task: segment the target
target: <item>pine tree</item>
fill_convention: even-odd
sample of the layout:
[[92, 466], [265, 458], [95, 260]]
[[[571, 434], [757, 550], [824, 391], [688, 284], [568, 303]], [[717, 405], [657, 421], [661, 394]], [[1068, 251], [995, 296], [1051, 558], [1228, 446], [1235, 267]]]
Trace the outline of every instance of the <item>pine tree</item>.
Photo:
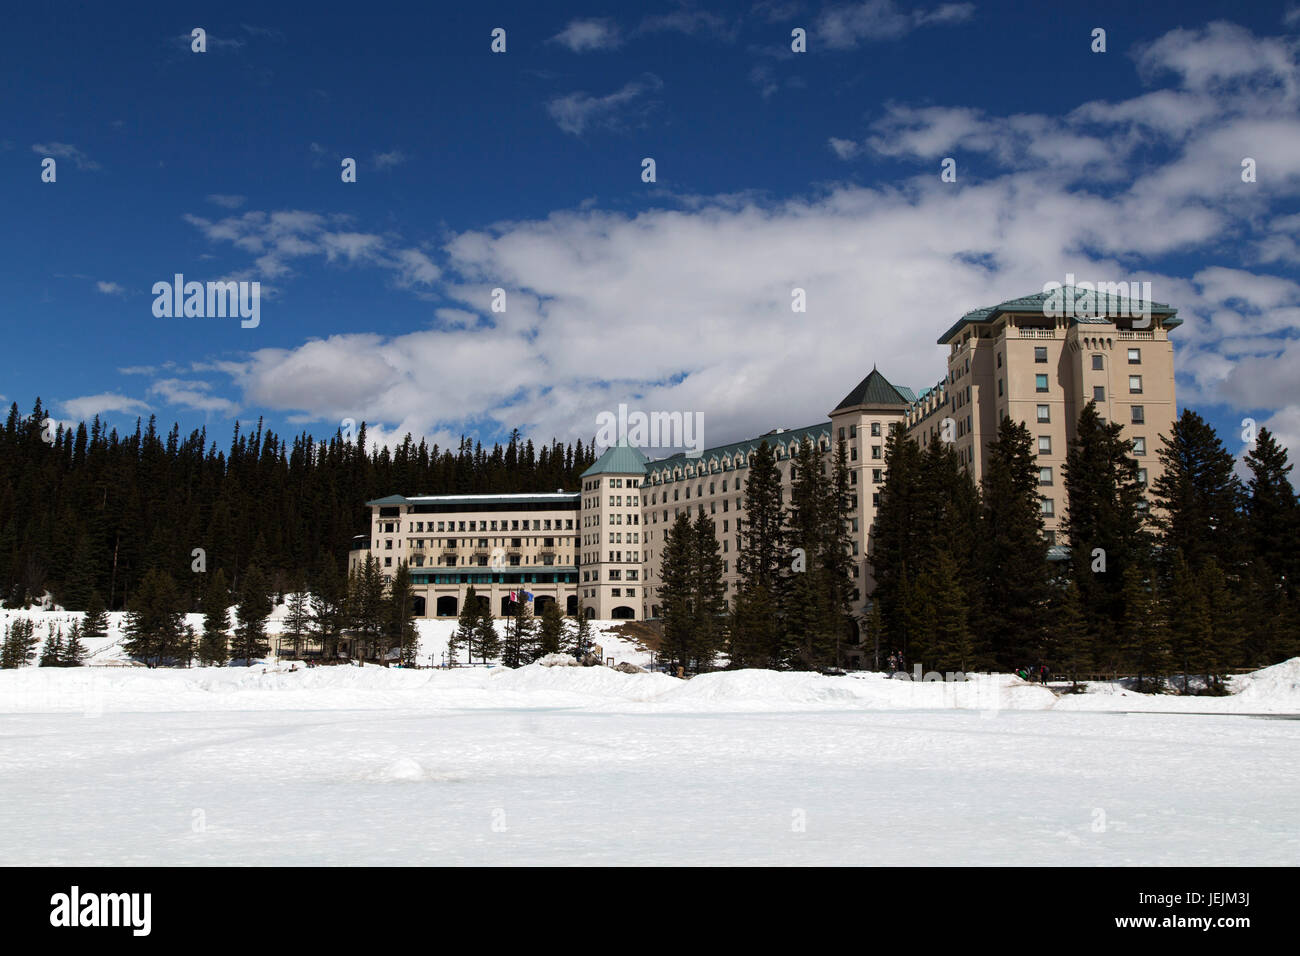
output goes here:
[[833, 655], [835, 634], [828, 631], [831, 582], [824, 563], [824, 529], [828, 522], [824, 513], [829, 497], [819, 455], [808, 441], [801, 445], [793, 464], [794, 471], [786, 530], [786, 540], [792, 555], [790, 573], [785, 577], [780, 595], [782, 638], [775, 659], [780, 666], [813, 669], [824, 666]]
[[309, 627], [312, 642], [319, 644], [322, 657], [332, 661], [338, 657], [338, 641], [347, 623], [348, 605], [347, 592], [348, 578], [339, 572], [333, 561], [322, 555], [311, 583], [311, 613]]
[[556, 601], [548, 601], [545, 605], [541, 617], [539, 633], [539, 655], [544, 656], [559, 653], [563, 642], [564, 618]]
[[1244, 536], [1240, 516], [1242, 489], [1234, 472], [1235, 462], [1232, 454], [1225, 449], [1211, 426], [1192, 410], [1185, 409], [1168, 436], [1163, 436], [1159, 456], [1163, 471], [1152, 487], [1155, 510], [1153, 518], [1165, 556], [1181, 551], [1192, 573], [1199, 573], [1211, 559], [1235, 574], [1243, 557]]
[[85, 662], [85, 649], [81, 642], [84, 631], [80, 621], [73, 621], [62, 650], [61, 661], [61, 666], [68, 667], [74, 667], [83, 666]]
[[689, 667], [695, 674], [712, 669], [726, 638], [726, 602], [723, 579], [723, 563], [714, 520], [701, 509], [692, 528], [691, 590], [694, 619], [689, 655]]
[[287, 598], [286, 616], [284, 622], [284, 629], [280, 641], [290, 640], [292, 650], [291, 655], [292, 659], [301, 659], [302, 645], [310, 630], [311, 618], [310, 596], [307, 591], [305, 582], [299, 580], [292, 588]]
[[44, 643], [37, 666], [44, 667], [57, 667], [62, 666], [63, 659], [62, 628], [55, 629], [52, 628]]
[[1171, 665], [1183, 675], [1183, 693], [1188, 694], [1190, 677], [1201, 670], [1203, 657], [1212, 639], [1213, 627], [1207, 594], [1199, 575], [1193, 574], [1180, 548], [1175, 548], [1168, 564], [1168, 580], [1164, 593], [1164, 615], [1168, 628]]
[[507, 620], [506, 633], [501, 650], [501, 661], [504, 666], [516, 668], [532, 662], [537, 658], [536, 623], [527, 600], [514, 603], [513, 612]]
[[253, 563], [244, 573], [239, 602], [236, 613], [238, 622], [235, 628], [231, 652], [231, 661], [241, 661], [247, 666], [270, 653], [266, 638], [266, 622], [272, 610], [272, 603], [266, 579], [259, 565]]
[[1162, 677], [1168, 673], [1170, 657], [1163, 616], [1157, 613], [1158, 597], [1152, 593], [1153, 575], [1146, 574], [1139, 565], [1131, 564], [1124, 569], [1121, 594], [1123, 608], [1120, 624], [1120, 648], [1128, 665], [1137, 674], [1137, 692], [1161, 692], [1163, 687]]
[[1262, 427], [1243, 461], [1251, 472], [1244, 504], [1245, 537], [1251, 560], [1251, 568], [1244, 586], [1250, 596], [1247, 607], [1249, 630], [1241, 652], [1241, 663], [1245, 665], [1268, 665], [1284, 660], [1300, 652], [1300, 622], [1296, 618], [1296, 610], [1300, 605], [1300, 551], [1294, 544], [1300, 537], [1300, 503], [1288, 477], [1293, 468], [1286, 450], [1268, 429]]
[[911, 581], [923, 564], [923, 556], [917, 534], [917, 495], [921, 462], [919, 446], [907, 436], [901, 425], [895, 424], [890, 428], [885, 447], [885, 477], [876, 514], [872, 562], [875, 585], [872, 595], [873, 603], [878, 605], [882, 623], [879, 632], [887, 639], [880, 649], [882, 659], [897, 651], [905, 664], [911, 657], [911, 632], [908, 609], [910, 604]]
[[830, 664], [838, 668], [843, 664], [843, 639], [852, 631], [856, 638], [858, 629], [852, 617], [852, 607], [857, 595], [854, 579], [856, 564], [850, 526], [852, 518], [852, 486], [846, 441], [840, 440], [837, 444], [832, 466], [832, 473], [824, 488], [825, 502], [820, 510], [821, 526], [818, 560], [823, 572], [826, 589], [822, 603], [823, 619], [821, 628], [825, 638], [826, 656], [819, 664]]
[[969, 601], [962, 585], [958, 563], [946, 550], [941, 550], [935, 557], [933, 567], [921, 576], [918, 591], [925, 592], [928, 598], [926, 614], [930, 627], [928, 639], [933, 648], [933, 669], [943, 672], [965, 672], [974, 667], [976, 660], [975, 638], [969, 621]]
[[789, 555], [785, 540], [785, 519], [779, 474], [772, 448], [763, 440], [750, 456], [744, 494], [744, 519], [741, 547], [737, 559], [739, 577], [733, 628], [729, 648], [732, 667], [774, 667], [780, 663], [785, 634], [780, 617], [781, 598], [789, 565]]
[[572, 635], [571, 642], [571, 651], [576, 659], [582, 660], [585, 656], [591, 652], [593, 645], [590, 626], [585, 607], [580, 600], [577, 608], [576, 621], [571, 630]]
[[460, 609], [457, 629], [448, 640], [447, 663], [451, 665], [456, 664], [457, 651], [460, 647], [465, 649], [469, 663], [473, 663], [479, 617], [479, 599], [475, 589], [471, 584], [467, 590]]
[[1042, 658], [1047, 649], [1044, 622], [1052, 591], [1048, 555], [1040, 504], [1039, 473], [1032, 437], [1027, 426], [1008, 417], [1002, 420], [996, 440], [989, 445], [983, 477], [977, 555], [978, 584], [983, 594], [978, 622], [979, 642], [990, 649], [996, 667], [1009, 671], [1029, 661]]
[[230, 621], [229, 612], [231, 601], [224, 571], [218, 568], [209, 578], [202, 605], [203, 619], [203, 633], [199, 643], [198, 654], [200, 665], [221, 666], [226, 663], [228, 654]]
[[414, 595], [408, 566], [404, 562], [399, 564], [395, 574], [389, 581], [385, 595], [383, 611], [384, 619], [381, 643], [381, 659], [386, 660], [386, 651], [395, 646], [399, 651], [399, 659], [404, 666], [414, 666], [418, 645], [418, 637], [414, 616]]
[[695, 615], [692, 591], [692, 555], [693, 535], [689, 511], [678, 512], [674, 523], [665, 531], [661, 555], [660, 614], [662, 630], [659, 651], [660, 659], [671, 666], [684, 668], [688, 666], [691, 656]]
[[1074, 692], [1080, 691], [1080, 676], [1091, 672], [1095, 666], [1093, 655], [1095, 637], [1089, 630], [1089, 621], [1082, 608], [1080, 592], [1077, 582], [1071, 579], [1061, 587], [1052, 608], [1053, 625], [1045, 650], [1048, 655], [1071, 681]]
[[1082, 410], [1064, 468], [1069, 510], [1064, 525], [1070, 548], [1070, 573], [1079, 588], [1082, 608], [1088, 619], [1088, 631], [1096, 636], [1095, 652], [1102, 667], [1115, 667], [1123, 653], [1126, 607], [1124, 576], [1128, 569], [1150, 567], [1150, 545], [1143, 512], [1143, 489], [1138, 480], [1138, 469], [1130, 441], [1123, 438], [1120, 423], [1102, 421], [1092, 401]]
[[107, 636], [108, 626], [108, 619], [103, 599], [98, 590], [92, 590], [89, 597], [84, 618], [83, 632], [85, 637], [102, 637]]
[[13, 669], [28, 665], [35, 655], [38, 641], [35, 635], [34, 622], [29, 618], [21, 618], [10, 621], [3, 643], [0, 647], [0, 669]]
[[502, 642], [494, 623], [489, 598], [481, 597], [479, 601], [477, 624], [475, 630], [475, 642], [478, 647], [481, 662], [485, 663], [500, 656], [502, 652]]
[[147, 573], [128, 603], [128, 612], [124, 629], [127, 634], [122, 646], [132, 657], [159, 665], [179, 652], [182, 637], [183, 615], [180, 595], [173, 579], [167, 572], [154, 568]]

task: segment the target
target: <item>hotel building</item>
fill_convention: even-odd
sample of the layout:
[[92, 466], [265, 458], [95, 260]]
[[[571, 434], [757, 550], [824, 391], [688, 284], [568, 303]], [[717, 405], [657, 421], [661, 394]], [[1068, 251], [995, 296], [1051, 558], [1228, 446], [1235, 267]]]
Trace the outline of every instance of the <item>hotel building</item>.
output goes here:
[[843, 438], [849, 452], [854, 613], [863, 615], [873, 586], [870, 562], [874, 521], [885, 477], [885, 443], [891, 427], [899, 422], [923, 448], [934, 441], [949, 441], [977, 484], [1002, 417], [1023, 421], [1036, 438], [1044, 529], [1050, 542], [1063, 546], [1060, 530], [1066, 500], [1062, 469], [1080, 411], [1090, 400], [1132, 440], [1144, 483], [1158, 478], [1160, 436], [1168, 434], [1176, 417], [1172, 345], [1167, 334], [1181, 322], [1170, 306], [1114, 300], [1096, 316], [1053, 316], [1052, 300], [1044, 292], [966, 313], [937, 340], [948, 349], [947, 372], [938, 383], [917, 393], [891, 382], [874, 367], [828, 414], [828, 421], [794, 429], [777, 429], [745, 441], [655, 460], [626, 445], [608, 448], [582, 476], [579, 491], [514, 495], [391, 496], [372, 501], [369, 533], [356, 539], [348, 567], [373, 554], [388, 575], [402, 562], [409, 564], [422, 616], [455, 617], [469, 585], [490, 599], [494, 613], [506, 614], [512, 590], [532, 592], [536, 612], [553, 599], [566, 611], [604, 619], [652, 619], [659, 616], [660, 555], [665, 533], [682, 510], [709, 513], [716, 526], [728, 597], [735, 593], [745, 510], [745, 479], [751, 455], [765, 440], [774, 451], [787, 501], [793, 460], [804, 443], [812, 442], [829, 468], [836, 445]]

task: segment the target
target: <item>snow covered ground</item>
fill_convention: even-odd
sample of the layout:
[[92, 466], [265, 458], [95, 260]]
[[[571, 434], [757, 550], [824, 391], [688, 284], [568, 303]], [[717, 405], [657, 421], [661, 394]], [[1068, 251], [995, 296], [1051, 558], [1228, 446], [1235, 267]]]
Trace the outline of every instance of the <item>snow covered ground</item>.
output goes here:
[[332, 667], [290, 670], [288, 665], [170, 670], [117, 667], [0, 671], [0, 865], [25, 864], [1165, 864], [1292, 865], [1299, 859], [1300, 719], [1300, 658], [1233, 681], [1232, 697], [1142, 696], [1104, 685], [1088, 695], [1061, 696], [1002, 674], [954, 684], [752, 671], [710, 674], [686, 682], [660, 674], [624, 674], [609, 668], [545, 667], [439, 670]]

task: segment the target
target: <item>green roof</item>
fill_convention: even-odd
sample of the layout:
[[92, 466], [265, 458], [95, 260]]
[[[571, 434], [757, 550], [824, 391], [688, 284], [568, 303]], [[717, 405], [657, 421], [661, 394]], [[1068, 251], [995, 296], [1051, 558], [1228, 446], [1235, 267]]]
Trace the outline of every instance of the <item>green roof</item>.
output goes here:
[[637, 448], [625, 444], [621, 444], [607, 449], [592, 466], [582, 473], [581, 478], [604, 474], [627, 474], [644, 475], [647, 459]]
[[[995, 306], [979, 308], [966, 313], [937, 340], [937, 344], [947, 344], [965, 326], [974, 323], [990, 322], [1005, 313], [1042, 313], [1049, 298], [1060, 293], [1044, 291], [1023, 297], [1007, 300]], [[1095, 290], [1093, 294], [1099, 297], [1106, 296], [1109, 304], [1113, 304], [1117, 313], [1131, 315], [1151, 314], [1161, 316], [1165, 327], [1174, 327], [1181, 324], [1176, 309], [1166, 304], [1143, 300], [1130, 300], [1120, 296], [1113, 296], [1101, 290]], [[1071, 322], [1078, 324], [1105, 324], [1109, 321], [1105, 317], [1071, 316]], [[1063, 287], [1071, 290], [1077, 299], [1089, 293], [1074, 287]]]
[[860, 405], [910, 405], [915, 399], [909, 389], [905, 392], [895, 387], [873, 366], [872, 370], [836, 407], [835, 411]]
[[795, 429], [777, 430], [755, 438], [703, 450], [699, 455], [691, 456], [682, 453], [648, 462], [647, 472], [651, 479], [671, 480], [675, 469], [682, 468], [684, 473], [689, 468], [698, 474], [700, 469], [711, 471], [710, 464], [722, 465], [724, 461], [735, 461], [739, 455], [747, 464], [749, 457], [763, 442], [767, 442], [770, 448], [784, 450], [795, 442], [801, 443], [806, 439], [817, 441], [824, 439], [828, 446], [831, 440], [831, 422], [827, 422]]

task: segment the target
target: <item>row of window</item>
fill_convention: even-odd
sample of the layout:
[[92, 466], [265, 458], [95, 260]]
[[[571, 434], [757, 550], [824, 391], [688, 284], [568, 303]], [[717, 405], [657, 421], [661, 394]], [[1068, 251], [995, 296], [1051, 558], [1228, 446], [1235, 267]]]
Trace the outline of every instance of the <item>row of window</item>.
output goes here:
[[[537, 531], [574, 530], [574, 519], [569, 519], [531, 519], [527, 519], [505, 520], [487, 520], [408, 522], [409, 533], [438, 532]], [[397, 533], [398, 522], [380, 522], [376, 533]]]

